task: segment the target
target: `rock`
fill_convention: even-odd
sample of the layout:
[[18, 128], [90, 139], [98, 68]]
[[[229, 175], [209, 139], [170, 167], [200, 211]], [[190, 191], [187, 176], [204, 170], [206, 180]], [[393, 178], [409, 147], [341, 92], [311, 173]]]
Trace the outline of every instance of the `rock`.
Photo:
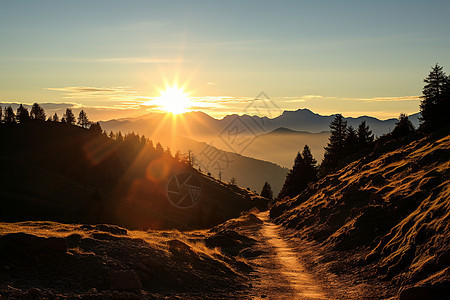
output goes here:
[[23, 252], [36, 252], [44, 250], [50, 250], [63, 253], [67, 252], [67, 242], [65, 238], [55, 237], [45, 238], [32, 235], [24, 233], [11, 233], [0, 237], [0, 248], [5, 248], [10, 251], [14, 252], [16, 249]]
[[110, 289], [113, 290], [125, 290], [142, 289], [142, 284], [138, 276], [134, 270], [123, 270], [119, 271], [115, 271], [110, 274]]

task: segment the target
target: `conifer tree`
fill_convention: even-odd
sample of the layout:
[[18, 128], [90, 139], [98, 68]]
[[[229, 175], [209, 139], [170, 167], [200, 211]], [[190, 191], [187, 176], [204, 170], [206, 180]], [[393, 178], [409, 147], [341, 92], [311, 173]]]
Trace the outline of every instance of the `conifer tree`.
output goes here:
[[345, 140], [344, 148], [345, 155], [350, 155], [356, 153], [358, 150], [358, 138], [356, 130], [351, 126], [350, 125], [347, 129]]
[[79, 114], [78, 121], [78, 123], [77, 124], [84, 128], [88, 128], [89, 124], [91, 124], [91, 123], [88, 118], [86, 112], [85, 114], [84, 110], [81, 110]]
[[7, 124], [15, 124], [16, 122], [16, 118], [13, 110], [11, 106], [9, 106], [5, 109], [4, 118], [4, 123]]
[[34, 103], [32, 106], [30, 113], [30, 115], [31, 119], [45, 121], [46, 119], [46, 115], [44, 110], [38, 103]]
[[116, 136], [116, 141], [121, 142], [125, 141], [124, 140], [124, 138], [120, 130]]
[[318, 177], [318, 171], [317, 162], [312, 155], [310, 149], [308, 145], [305, 145], [302, 154], [304, 166], [304, 168], [301, 175], [305, 177], [305, 181], [308, 185], [310, 182], [314, 182], [317, 181]]
[[64, 121], [65, 119], [65, 123], [71, 124], [71, 125], [75, 124], [75, 122], [76, 120], [74, 115], [71, 109], [69, 108], [67, 108], [65, 114], [63, 116]]
[[23, 107], [23, 106], [21, 103], [18, 109], [17, 108], [16, 118], [19, 123], [25, 123], [30, 120], [30, 118], [29, 113], [27, 108]]
[[309, 147], [306, 144], [301, 155], [299, 152], [294, 160], [294, 164], [291, 170], [287, 174], [285, 182], [278, 196], [278, 200], [286, 197], [292, 198], [296, 196], [306, 189], [309, 183], [317, 181], [317, 162], [311, 154]]
[[335, 118], [330, 124], [331, 134], [329, 141], [325, 150], [324, 158], [321, 164], [320, 169], [321, 177], [336, 169], [340, 160], [344, 157], [345, 153], [344, 148], [347, 130], [347, 122], [343, 118], [342, 114], [338, 114]]
[[415, 130], [414, 126], [413, 125], [409, 119], [407, 114], [402, 113], [399, 117], [395, 127], [391, 133], [392, 137], [397, 138], [405, 136], [410, 134], [414, 132]]
[[55, 113], [53, 116], [52, 121], [55, 122], [59, 122], [59, 118], [56, 112]]
[[439, 129], [447, 125], [447, 119], [450, 114], [450, 79], [444, 72], [442, 67], [436, 64], [432, 69], [428, 76], [423, 80], [426, 84], [423, 89], [422, 101], [420, 105], [421, 117], [421, 129], [427, 132], [431, 132]]
[[273, 192], [271, 187], [269, 183], [266, 181], [262, 189], [260, 194], [261, 196], [266, 198], [270, 200], [273, 200]]
[[358, 147], [361, 149], [368, 148], [372, 146], [374, 141], [374, 136], [365, 121], [363, 121], [358, 127], [357, 133], [358, 143]]

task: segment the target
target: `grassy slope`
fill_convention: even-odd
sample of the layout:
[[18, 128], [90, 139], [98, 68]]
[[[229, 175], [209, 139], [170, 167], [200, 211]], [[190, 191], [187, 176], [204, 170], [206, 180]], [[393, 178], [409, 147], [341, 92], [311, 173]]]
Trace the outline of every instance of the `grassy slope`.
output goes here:
[[437, 297], [448, 291], [450, 279], [450, 226], [450, 135], [438, 138], [431, 137], [412, 142], [406, 146], [384, 154], [372, 154], [349, 165], [335, 174], [329, 175], [310, 187], [297, 197], [278, 204], [271, 209], [271, 217], [284, 226], [297, 229], [299, 235], [304, 239], [318, 243], [324, 251], [323, 263], [335, 260], [334, 265], [330, 263], [330, 272], [358, 272], [362, 270], [366, 277], [387, 279], [397, 287], [402, 287], [401, 298], [410, 299], [417, 297]]

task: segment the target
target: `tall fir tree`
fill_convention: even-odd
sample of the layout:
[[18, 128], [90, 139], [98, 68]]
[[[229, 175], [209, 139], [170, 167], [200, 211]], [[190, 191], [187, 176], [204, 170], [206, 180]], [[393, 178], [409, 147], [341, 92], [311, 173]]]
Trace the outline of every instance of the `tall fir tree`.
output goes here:
[[65, 123], [67, 123], [73, 125], [75, 124], [76, 120], [71, 108], [67, 108], [63, 116], [64, 121], [65, 119]]
[[32, 106], [30, 113], [30, 117], [31, 119], [45, 121], [46, 119], [46, 115], [44, 110], [38, 103], [34, 103]]
[[351, 126], [350, 125], [347, 129], [344, 145], [344, 149], [345, 155], [351, 155], [357, 152], [358, 150], [358, 138], [356, 130]]
[[21, 103], [17, 110], [16, 117], [17, 121], [22, 124], [28, 122], [30, 119], [29, 113], [27, 108], [25, 108]]
[[450, 78], [445, 73], [442, 67], [436, 64], [432, 69], [428, 76], [424, 79], [425, 85], [423, 89], [423, 94], [420, 106], [421, 118], [421, 123], [420, 128], [426, 132], [431, 132], [439, 129], [447, 125], [448, 123], [447, 119], [450, 114]]
[[310, 149], [308, 145], [305, 145], [302, 154], [304, 166], [304, 168], [302, 171], [302, 176], [305, 177], [305, 181], [308, 185], [310, 182], [314, 182], [317, 181], [318, 177], [318, 173], [317, 160], [313, 157]]
[[357, 132], [358, 146], [360, 149], [364, 149], [372, 147], [374, 140], [374, 136], [368, 125], [366, 125], [366, 121], [363, 121], [358, 127]]
[[344, 150], [346, 136], [347, 132], [347, 123], [341, 114], [337, 114], [335, 118], [330, 124], [330, 130], [331, 134], [326, 148], [325, 146], [325, 151], [324, 158], [320, 166], [320, 175], [323, 176], [327, 174], [336, 169], [338, 165], [340, 160], [345, 156], [345, 148]]
[[300, 151], [294, 160], [294, 164], [292, 168], [288, 173], [285, 180], [284, 184], [277, 198], [282, 199], [286, 197], [292, 198], [296, 196], [306, 189], [309, 183], [316, 181], [318, 177], [317, 168], [317, 161], [313, 157], [308, 146], [306, 144], [301, 155]]
[[81, 110], [79, 114], [78, 121], [78, 123], [77, 124], [84, 128], [88, 128], [88, 127], [91, 123], [88, 118], [86, 112], [85, 114], [84, 110]]

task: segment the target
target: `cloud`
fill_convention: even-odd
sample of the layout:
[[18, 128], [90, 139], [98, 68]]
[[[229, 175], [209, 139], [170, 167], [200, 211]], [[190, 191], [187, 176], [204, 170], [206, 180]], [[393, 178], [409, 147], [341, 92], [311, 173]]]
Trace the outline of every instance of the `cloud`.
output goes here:
[[408, 101], [418, 101], [420, 100], [420, 96], [403, 96], [401, 97], [379, 97], [364, 99], [359, 99], [361, 100], [369, 102], [389, 102]]

